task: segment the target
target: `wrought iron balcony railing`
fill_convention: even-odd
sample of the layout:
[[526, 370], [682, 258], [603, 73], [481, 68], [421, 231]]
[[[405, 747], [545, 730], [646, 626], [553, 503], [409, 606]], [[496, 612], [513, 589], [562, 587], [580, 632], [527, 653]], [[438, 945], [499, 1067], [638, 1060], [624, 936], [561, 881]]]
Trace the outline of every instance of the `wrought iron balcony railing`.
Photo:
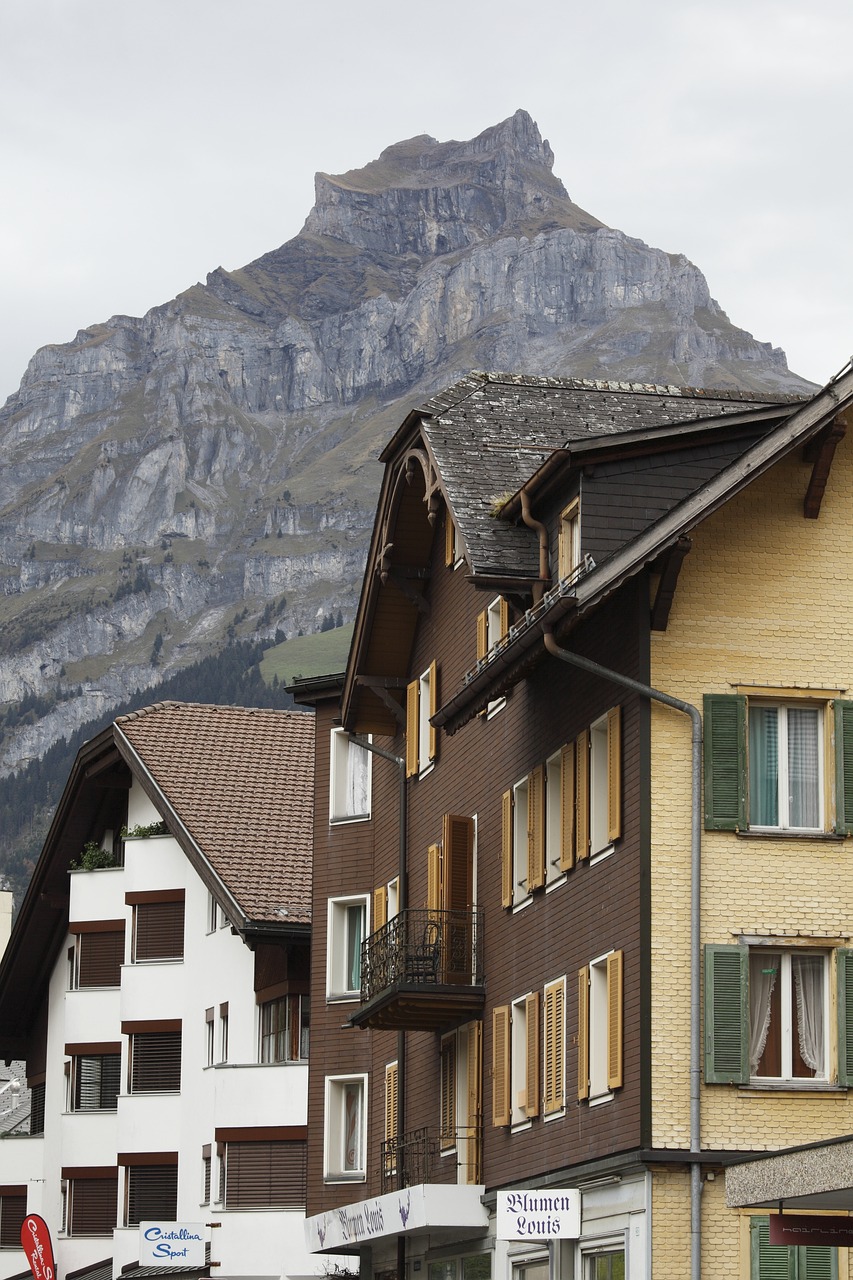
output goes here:
[[361, 951], [361, 1003], [365, 1004], [383, 992], [400, 987], [411, 989], [482, 985], [482, 909], [462, 910], [407, 909], [399, 913], [363, 941]]
[[425, 1128], [420, 1128], [394, 1138], [385, 1140], [381, 1145], [381, 1182], [383, 1194], [423, 1183], [463, 1184], [474, 1185], [481, 1181], [482, 1116], [477, 1115], [472, 1123], [446, 1132]]

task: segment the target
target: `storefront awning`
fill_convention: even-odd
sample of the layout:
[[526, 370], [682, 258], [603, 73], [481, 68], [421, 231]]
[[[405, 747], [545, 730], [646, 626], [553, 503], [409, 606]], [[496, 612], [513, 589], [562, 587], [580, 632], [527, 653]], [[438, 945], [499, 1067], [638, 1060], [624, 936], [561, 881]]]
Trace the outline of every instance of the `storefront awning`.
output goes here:
[[452, 1241], [482, 1235], [488, 1227], [489, 1214], [482, 1202], [484, 1186], [420, 1184], [397, 1191], [330, 1210], [306, 1219], [305, 1226], [307, 1249], [313, 1253], [354, 1253], [364, 1242], [403, 1235], [411, 1237], [428, 1233], [435, 1241], [445, 1232]]

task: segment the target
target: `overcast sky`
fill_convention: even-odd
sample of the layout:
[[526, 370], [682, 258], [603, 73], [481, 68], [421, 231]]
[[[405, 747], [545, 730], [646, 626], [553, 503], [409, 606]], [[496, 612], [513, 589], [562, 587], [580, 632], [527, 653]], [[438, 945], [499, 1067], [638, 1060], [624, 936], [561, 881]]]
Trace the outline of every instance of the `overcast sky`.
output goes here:
[[365, 164], [391, 143], [418, 134], [465, 140], [523, 107], [531, 113], [556, 153], [555, 168], [574, 200], [605, 222], [660, 249], [684, 253], [704, 271], [713, 295], [735, 323], [787, 352], [790, 367], [819, 383], [828, 380], [853, 353], [853, 164], [853, 9], [848, 0], [540, 0], [532, 6], [496, 0], [432, 0], [427, 6], [375, 0], [0, 0], [0, 402], [15, 389], [37, 346], [71, 340], [78, 329], [118, 313], [140, 315], [222, 266], [235, 269], [295, 235], [312, 205], [314, 171], [341, 172]]

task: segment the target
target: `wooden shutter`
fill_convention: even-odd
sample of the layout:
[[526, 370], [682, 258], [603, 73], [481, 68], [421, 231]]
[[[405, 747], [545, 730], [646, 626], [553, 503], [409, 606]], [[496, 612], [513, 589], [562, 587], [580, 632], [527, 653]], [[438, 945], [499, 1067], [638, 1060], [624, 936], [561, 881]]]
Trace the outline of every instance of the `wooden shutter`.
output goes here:
[[621, 837], [622, 831], [621, 796], [622, 790], [621, 753], [621, 709], [618, 705], [607, 712], [608, 800], [608, 841], [612, 843]]
[[540, 994], [536, 992], [527, 996], [525, 1000], [526, 1042], [526, 1080], [525, 1113], [529, 1118], [539, 1115], [539, 1094], [540, 1090], [539, 1067], [540, 1025]]
[[829, 1246], [804, 1246], [799, 1247], [769, 1244], [769, 1217], [755, 1215], [750, 1218], [750, 1280], [837, 1280], [837, 1249]]
[[442, 1040], [441, 1047], [440, 1074], [441, 1098], [441, 1117], [440, 1146], [442, 1150], [454, 1147], [456, 1140], [456, 1039], [454, 1033]]
[[705, 1083], [746, 1083], [749, 1079], [748, 948], [740, 945], [705, 945]]
[[590, 751], [590, 736], [588, 730], [584, 730], [576, 739], [576, 812], [575, 827], [576, 841], [576, 855], [578, 860], [589, 859], [590, 831], [589, 755]]
[[705, 825], [706, 829], [727, 830], [745, 829], [747, 825], [746, 778], [746, 698], [740, 695], [704, 695], [704, 793]]
[[120, 987], [121, 967], [124, 961], [125, 945], [125, 934], [123, 926], [120, 930], [81, 933], [78, 938], [78, 955], [77, 984], [78, 988], [97, 987]]
[[561, 1110], [564, 1104], [564, 985], [562, 980], [545, 986], [543, 1019], [544, 1023], [544, 1113], [548, 1114]]
[[131, 1093], [158, 1092], [178, 1092], [180, 1088], [181, 1066], [181, 1031], [175, 1032], [150, 1032], [134, 1033], [131, 1038]]
[[396, 1142], [397, 1134], [398, 1102], [398, 1063], [394, 1061], [386, 1066], [385, 1079], [385, 1119], [384, 1134], [386, 1143]]
[[499, 618], [500, 638], [502, 639], [507, 635], [509, 628], [509, 609], [508, 602], [503, 596], [499, 596]]
[[573, 868], [575, 860], [576, 785], [576, 748], [573, 742], [563, 746], [561, 750], [560, 839], [560, 871], [568, 871]]
[[305, 1140], [269, 1141], [228, 1141], [226, 1145], [225, 1209], [265, 1208], [305, 1209], [307, 1189], [307, 1144]]
[[473, 893], [473, 857], [474, 823], [470, 816], [446, 814], [443, 820], [442, 873], [442, 910], [454, 914], [445, 916], [442, 943], [442, 982], [470, 985], [471, 980], [473, 947], [473, 919], [471, 913]]
[[492, 1126], [501, 1127], [507, 1126], [511, 1123], [510, 1072], [510, 1005], [494, 1007], [493, 1014], [493, 1043], [492, 1066], [493, 1087], [492, 1106]]
[[528, 828], [527, 832], [528, 852], [528, 867], [527, 871], [528, 889], [532, 890], [543, 886], [545, 882], [545, 767], [541, 765], [532, 771], [528, 778]]
[[477, 617], [477, 659], [478, 661], [485, 657], [488, 651], [488, 611], [484, 609]]
[[432, 911], [437, 911], [441, 909], [443, 893], [442, 886], [442, 868], [441, 847], [437, 844], [431, 844], [428, 849], [427, 908]]
[[513, 903], [513, 798], [512, 789], [503, 793], [502, 800], [501, 869], [502, 907], [511, 907]]
[[177, 1182], [178, 1168], [176, 1163], [165, 1165], [134, 1165], [129, 1167], [127, 1173], [127, 1226], [138, 1226], [141, 1221], [175, 1221], [177, 1217]]
[[182, 958], [184, 951], [184, 901], [169, 901], [138, 902], [134, 907], [134, 958], [136, 962], [143, 961]]
[[454, 565], [456, 557], [455, 536], [455, 528], [453, 520], [449, 510], [445, 508], [445, 565], [450, 568]]
[[0, 1195], [0, 1248], [21, 1249], [21, 1230], [27, 1214], [27, 1196], [25, 1188], [23, 1194], [4, 1193]]
[[[430, 718], [435, 714], [438, 706], [438, 685], [437, 664], [435, 660], [429, 666], [429, 701], [428, 714]], [[428, 752], [430, 761], [435, 760], [437, 753], [437, 730], [430, 722], [429, 727], [429, 741]]]
[[387, 921], [387, 888], [384, 884], [374, 889], [373, 898], [373, 931], [375, 932], [384, 926]]
[[68, 1226], [68, 1235], [75, 1237], [86, 1236], [111, 1236], [117, 1224], [118, 1169], [111, 1176], [87, 1177], [75, 1177], [69, 1181]]
[[853, 830], [853, 702], [836, 699], [834, 703], [835, 733], [835, 801], [836, 813], [835, 830], [840, 834], [851, 834]]
[[578, 1061], [577, 1065], [578, 1085], [578, 1100], [584, 1100], [589, 1097], [589, 997], [590, 975], [589, 966], [583, 966], [578, 971]]
[[481, 1178], [482, 1088], [482, 1024], [476, 1021], [468, 1024], [465, 1030], [466, 1038], [466, 1074], [467, 1104], [466, 1116], [467, 1136], [466, 1183], [470, 1185], [480, 1184]]
[[419, 761], [418, 757], [419, 749], [419, 680], [415, 679], [407, 685], [406, 702], [406, 777], [415, 776], [419, 771]]
[[845, 948], [837, 951], [836, 958], [838, 1021], [838, 1083], [845, 1086], [853, 1086], [853, 950]]
[[623, 1083], [623, 952], [619, 950], [611, 953], [607, 958], [606, 965], [607, 987], [607, 1083], [609, 1090], [621, 1087]]

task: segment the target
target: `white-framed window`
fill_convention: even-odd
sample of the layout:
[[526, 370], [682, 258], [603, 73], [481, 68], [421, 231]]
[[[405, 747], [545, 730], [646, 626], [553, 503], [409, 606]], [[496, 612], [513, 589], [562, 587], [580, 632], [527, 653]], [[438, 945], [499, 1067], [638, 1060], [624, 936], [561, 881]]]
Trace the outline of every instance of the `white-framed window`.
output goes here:
[[582, 1280], [625, 1280], [626, 1274], [626, 1252], [623, 1244], [617, 1248], [610, 1245], [597, 1246], [592, 1249], [584, 1249], [582, 1253]]
[[608, 1101], [623, 1081], [623, 951], [614, 950], [597, 957], [578, 971], [578, 1097], [591, 1103]]
[[513, 899], [516, 903], [522, 899], [528, 897], [530, 892], [529, 873], [529, 778], [524, 778], [513, 786], [513, 819], [512, 823], [513, 853]]
[[580, 499], [576, 498], [561, 512], [559, 529], [558, 570], [560, 579], [572, 579], [581, 563], [580, 510]]
[[539, 765], [525, 778], [520, 779], [502, 796], [502, 905], [508, 907], [528, 905], [532, 891], [542, 888], [545, 883], [545, 766]]
[[430, 722], [437, 709], [438, 689], [438, 665], [434, 660], [429, 667], [407, 685], [406, 698], [406, 777], [422, 777], [434, 767], [437, 753], [437, 732]]
[[552, 884], [566, 874], [563, 831], [564, 827], [563, 812], [563, 751], [558, 751], [548, 758], [545, 768], [545, 873], [546, 882]]
[[363, 1181], [366, 1175], [367, 1090], [367, 1075], [325, 1077], [324, 1144], [324, 1178], [329, 1181]]
[[362, 821], [369, 818], [371, 809], [372, 757], [371, 752], [360, 744], [353, 741], [347, 731], [341, 728], [336, 728], [331, 731], [330, 754], [330, 822]]
[[594, 857], [612, 849], [608, 823], [609, 793], [609, 750], [608, 717], [604, 716], [590, 726], [590, 793], [589, 802], [590, 824], [590, 856]]
[[218, 904], [213, 894], [208, 891], [207, 914], [207, 922], [206, 933], [213, 933], [217, 930], [218, 924]]
[[368, 918], [368, 894], [328, 900], [327, 966], [327, 999], [356, 999], [360, 995], [361, 981], [361, 944], [367, 934]]
[[510, 1106], [511, 1124], [515, 1126], [526, 1124], [539, 1113], [539, 1050], [540, 1046], [539, 1011], [539, 993], [529, 993], [511, 1003], [511, 1056], [510, 1073], [511, 1089]]
[[800, 703], [765, 703], [750, 700], [748, 722], [749, 826], [754, 829], [823, 830], [823, 707]]
[[208, 1007], [205, 1012], [205, 1060], [206, 1066], [213, 1066], [215, 1059], [215, 1036], [214, 1007]]
[[297, 1062], [308, 1060], [310, 1019], [310, 999], [308, 995], [288, 994], [263, 1002], [259, 1007], [259, 1060], [263, 1063]]
[[827, 954], [797, 950], [777, 950], [757, 946], [749, 952], [750, 1077], [756, 1080], [824, 1080], [828, 1079], [829, 1029]]
[[[486, 611], [486, 652], [491, 651], [505, 635], [508, 629], [508, 619], [507, 604], [503, 597], [499, 596], [490, 602]], [[489, 702], [487, 708], [487, 718], [497, 714], [506, 704], [506, 697], [500, 697]]]
[[479, 1184], [481, 1176], [482, 1134], [482, 1023], [471, 1022], [442, 1037], [440, 1044], [439, 1076], [440, 1080], [440, 1155], [455, 1157], [457, 1183], [463, 1185]]
[[229, 1045], [229, 1006], [228, 1002], [223, 1002], [219, 1007], [219, 1061], [223, 1063], [228, 1061]]

